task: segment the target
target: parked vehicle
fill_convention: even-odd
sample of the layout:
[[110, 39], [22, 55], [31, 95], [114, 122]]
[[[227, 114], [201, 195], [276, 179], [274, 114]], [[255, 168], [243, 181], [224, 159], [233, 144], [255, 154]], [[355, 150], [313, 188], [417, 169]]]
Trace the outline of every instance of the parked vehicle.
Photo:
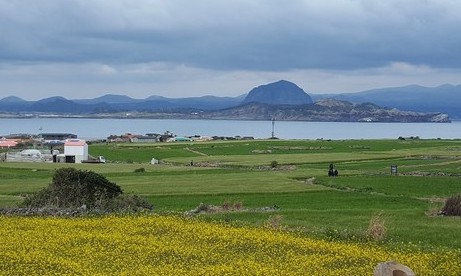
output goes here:
[[91, 157], [87, 160], [83, 160], [82, 163], [106, 163], [106, 160], [104, 156], [98, 156], [95, 158], [91, 158]]

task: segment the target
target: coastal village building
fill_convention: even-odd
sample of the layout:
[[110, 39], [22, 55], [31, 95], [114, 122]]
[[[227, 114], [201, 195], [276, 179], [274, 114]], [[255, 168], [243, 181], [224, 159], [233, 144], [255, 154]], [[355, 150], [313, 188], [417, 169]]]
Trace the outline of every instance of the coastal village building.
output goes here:
[[3, 138], [1, 139], [0, 140], [0, 148], [9, 148], [17, 146], [18, 142], [16, 142], [16, 141], [4, 138]]
[[142, 136], [143, 135], [139, 135], [130, 133], [126, 133], [118, 136], [116, 135], [111, 135], [108, 137], [107, 138], [107, 142], [134, 142], [135, 139]]
[[75, 139], [67, 139], [64, 144], [64, 150], [65, 162], [68, 163], [82, 163], [83, 160], [88, 160], [88, 145], [85, 140]]
[[137, 143], [152, 143], [159, 142], [159, 140], [157, 136], [153, 136], [141, 135], [143, 136], [138, 136], [132, 139], [132, 142]]
[[115, 135], [111, 135], [107, 138], [107, 142], [126, 142], [145, 143], [166, 142], [170, 142], [175, 141], [176, 136], [172, 133], [168, 131], [163, 134], [149, 133], [145, 135], [141, 135], [129, 133], [125, 133], [125, 134], [119, 136]]
[[240, 136], [229, 137], [219, 136], [212, 136], [214, 137], [197, 135], [191, 136], [178, 136], [168, 131], [167, 130], [164, 134], [148, 133], [144, 135], [140, 135], [128, 133], [119, 136], [115, 135], [111, 135], [105, 140], [110, 143], [115, 142], [120, 142], [146, 143], [167, 142], [185, 142], [198, 141], [225, 140], [253, 140], [255, 137], [247, 136], [242, 137]]
[[61, 144], [68, 139], [77, 139], [77, 135], [69, 133], [40, 133], [38, 136], [43, 143], [53, 144], [54, 143], [61, 143]]
[[37, 141], [36, 140], [34, 136], [30, 134], [8, 134], [10, 135], [0, 136], [0, 148], [6, 148], [15, 147], [21, 144], [24, 145], [29, 145], [33, 144]]
[[175, 137], [174, 140], [176, 142], [187, 142], [192, 141], [192, 139], [188, 137]]

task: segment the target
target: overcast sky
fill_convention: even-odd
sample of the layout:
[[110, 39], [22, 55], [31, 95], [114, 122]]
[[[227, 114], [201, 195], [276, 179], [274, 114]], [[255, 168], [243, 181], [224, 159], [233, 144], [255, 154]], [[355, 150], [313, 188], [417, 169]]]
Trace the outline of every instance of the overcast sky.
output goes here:
[[69, 99], [92, 98], [108, 94], [125, 94], [135, 98], [145, 98], [152, 95], [172, 97], [187, 97], [208, 95], [225, 96], [237, 96], [247, 92], [256, 86], [283, 79], [295, 82], [308, 93], [353, 92], [376, 88], [417, 84], [425, 86], [436, 86], [448, 83], [461, 84], [461, 1], [457, 0], [172, 0], [0, 0], [0, 98], [12, 95], [31, 100], [60, 95]]

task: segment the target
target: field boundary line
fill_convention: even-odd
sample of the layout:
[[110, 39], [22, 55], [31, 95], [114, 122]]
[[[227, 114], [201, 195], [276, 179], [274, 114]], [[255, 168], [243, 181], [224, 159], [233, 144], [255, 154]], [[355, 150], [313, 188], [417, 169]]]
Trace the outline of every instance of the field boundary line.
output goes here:
[[206, 154], [205, 153], [190, 149], [189, 147], [185, 147], [184, 149], [190, 152], [203, 156], [210, 156]]

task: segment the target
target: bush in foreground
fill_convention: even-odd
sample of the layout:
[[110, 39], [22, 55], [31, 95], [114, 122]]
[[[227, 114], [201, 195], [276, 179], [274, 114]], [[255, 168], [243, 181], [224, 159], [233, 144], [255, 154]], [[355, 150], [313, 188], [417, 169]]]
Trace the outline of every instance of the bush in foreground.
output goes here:
[[37, 193], [27, 196], [21, 206], [32, 208], [41, 208], [45, 207], [52, 208], [75, 208], [94, 209], [100, 209], [110, 211], [114, 211], [128, 209], [132, 210], [143, 209], [150, 209], [153, 207], [141, 198], [136, 196], [124, 196], [121, 187], [101, 175], [91, 171], [78, 170], [74, 168], [61, 168], [56, 171], [50, 185]]
[[461, 216], [461, 194], [454, 196], [448, 198], [445, 203], [441, 211], [442, 214], [448, 216]]

